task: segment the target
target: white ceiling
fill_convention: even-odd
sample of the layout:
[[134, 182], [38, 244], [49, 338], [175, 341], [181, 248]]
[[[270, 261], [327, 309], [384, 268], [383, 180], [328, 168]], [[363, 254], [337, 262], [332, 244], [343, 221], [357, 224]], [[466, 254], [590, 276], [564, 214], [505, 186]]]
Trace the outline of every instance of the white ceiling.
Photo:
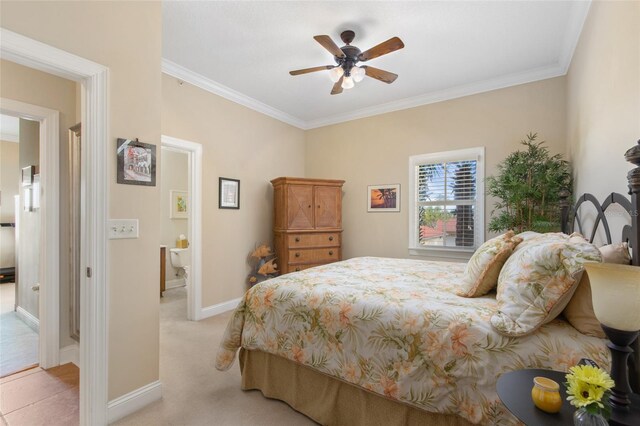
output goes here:
[[[368, 2], [277, 2], [255, 1], [222, 2], [164, 1], [163, 6], [163, 71], [245, 105], [302, 128], [309, 128], [467, 95], [565, 74], [591, 2], [573, 1]], [[354, 88], [335, 96], [330, 95], [332, 84], [326, 71], [291, 77], [288, 70], [334, 64], [333, 57], [313, 39], [313, 35], [328, 34], [341, 46], [339, 35], [344, 29], [352, 29], [357, 33], [353, 44], [363, 51], [393, 36], [400, 36], [406, 48], [369, 61], [369, 65], [399, 74], [397, 81], [389, 85], [367, 77]]]
[[19, 142], [19, 118], [2, 114], [0, 114], [0, 140], [11, 142]]

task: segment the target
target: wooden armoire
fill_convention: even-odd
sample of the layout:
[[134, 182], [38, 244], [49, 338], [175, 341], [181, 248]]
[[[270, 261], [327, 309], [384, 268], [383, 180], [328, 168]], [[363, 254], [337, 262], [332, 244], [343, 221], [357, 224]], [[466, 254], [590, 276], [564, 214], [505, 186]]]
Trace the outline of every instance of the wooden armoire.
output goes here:
[[341, 214], [343, 180], [312, 179], [287, 177], [280, 177], [271, 181], [274, 188], [274, 242], [279, 270], [283, 274], [341, 260], [342, 219]]

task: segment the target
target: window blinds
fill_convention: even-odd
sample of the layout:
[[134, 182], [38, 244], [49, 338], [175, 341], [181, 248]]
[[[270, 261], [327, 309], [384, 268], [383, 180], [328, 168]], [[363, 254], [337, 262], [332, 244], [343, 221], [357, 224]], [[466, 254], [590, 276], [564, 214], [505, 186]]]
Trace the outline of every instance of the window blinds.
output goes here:
[[446, 162], [422, 164], [416, 165], [416, 203], [419, 227], [419, 243], [423, 246], [459, 247], [475, 247], [475, 220], [477, 181], [477, 160], [462, 160]]

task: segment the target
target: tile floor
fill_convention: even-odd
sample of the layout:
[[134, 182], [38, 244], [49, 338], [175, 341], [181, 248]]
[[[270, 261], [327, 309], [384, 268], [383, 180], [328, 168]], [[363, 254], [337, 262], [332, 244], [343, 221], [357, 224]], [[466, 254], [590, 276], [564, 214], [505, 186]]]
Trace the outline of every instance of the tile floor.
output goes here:
[[14, 310], [15, 288], [15, 283], [2, 283], [0, 286], [0, 378], [39, 364], [38, 363], [38, 352], [39, 338], [38, 333], [33, 330], [19, 318], [17, 314]]
[[69, 363], [49, 370], [44, 370], [38, 367], [9, 376], [0, 379], [0, 405], [1, 425], [6, 426], [73, 426], [79, 424], [79, 369], [73, 364]]

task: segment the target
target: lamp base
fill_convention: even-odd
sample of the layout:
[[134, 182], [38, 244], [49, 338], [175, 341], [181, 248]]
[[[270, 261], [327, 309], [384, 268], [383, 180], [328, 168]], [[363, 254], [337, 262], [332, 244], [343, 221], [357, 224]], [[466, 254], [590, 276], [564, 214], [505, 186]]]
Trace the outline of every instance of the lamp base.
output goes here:
[[630, 397], [631, 402], [627, 410], [619, 409], [612, 405], [612, 412], [608, 423], [612, 426], [636, 426], [640, 425], [640, 395], [636, 394], [631, 394]]
[[611, 425], [623, 425], [636, 426], [640, 425], [640, 395], [632, 393], [629, 385], [628, 374], [627, 360], [629, 356], [634, 351], [628, 346], [634, 341], [638, 335], [637, 331], [633, 332], [618, 330], [601, 324], [603, 330], [611, 342], [608, 345], [611, 351], [612, 358], [611, 377], [615, 381], [615, 385], [611, 392], [609, 400], [611, 404], [611, 417], [609, 421]]

